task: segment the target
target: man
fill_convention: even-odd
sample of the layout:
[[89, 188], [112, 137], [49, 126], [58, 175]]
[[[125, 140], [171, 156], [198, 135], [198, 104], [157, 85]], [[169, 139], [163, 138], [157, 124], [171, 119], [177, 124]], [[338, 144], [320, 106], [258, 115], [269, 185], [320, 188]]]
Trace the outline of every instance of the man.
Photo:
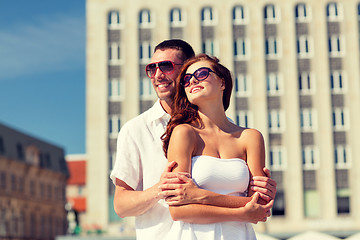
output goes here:
[[[116, 162], [110, 177], [116, 186], [114, 200], [114, 208], [119, 217], [136, 216], [136, 231], [137, 239], [163, 239], [173, 223], [165, 199], [170, 196], [177, 196], [179, 200], [178, 204], [184, 203], [195, 203], [192, 199], [198, 198], [197, 190], [191, 179], [184, 175], [180, 175], [170, 172], [175, 163], [168, 164], [162, 149], [162, 142], [160, 138], [164, 132], [168, 121], [175, 90], [175, 80], [184, 62], [195, 55], [191, 46], [182, 40], [167, 40], [156, 46], [151, 62], [146, 68], [146, 73], [151, 79], [159, 100], [150, 109], [126, 123], [122, 128], [118, 137]], [[255, 191], [260, 192], [263, 199], [268, 201], [274, 198], [276, 191], [276, 183], [271, 179], [264, 177], [257, 177]], [[219, 194], [209, 194], [207, 204], [211, 205], [213, 198], [215, 203], [219, 198]], [[231, 199], [221, 196], [222, 201], [229, 201], [229, 207], [233, 207], [237, 204]], [[180, 179], [185, 183], [180, 185]], [[161, 191], [165, 188], [169, 191]]]

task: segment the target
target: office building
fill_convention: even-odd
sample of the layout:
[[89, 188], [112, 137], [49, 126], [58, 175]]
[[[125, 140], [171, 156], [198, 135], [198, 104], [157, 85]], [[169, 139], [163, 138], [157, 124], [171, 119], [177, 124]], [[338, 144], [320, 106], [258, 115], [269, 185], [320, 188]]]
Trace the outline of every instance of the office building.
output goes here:
[[360, 184], [360, 151], [359, 144], [360, 126], [358, 122], [360, 118], [359, 1], [351, 0], [328, 1], [324, 0], [275, 0], [271, 1], [229, 0], [215, 1], [207, 0], [189, 1], [159, 0], [147, 1], [87, 0], [87, 113], [88, 199], [88, 219], [104, 226], [116, 226], [119, 219], [114, 213], [112, 205], [114, 188], [108, 177], [115, 158], [117, 133], [125, 122], [149, 108], [157, 98], [144, 69], [151, 58], [154, 47], [164, 39], [180, 38], [189, 42], [197, 53], [204, 52], [218, 57], [234, 74], [234, 90], [228, 114], [239, 126], [254, 127], [263, 133], [267, 151], [266, 162], [278, 184], [278, 190], [272, 217], [264, 224], [255, 225], [255, 230], [277, 236], [287, 236], [307, 230], [331, 232], [335, 235], [360, 230]]

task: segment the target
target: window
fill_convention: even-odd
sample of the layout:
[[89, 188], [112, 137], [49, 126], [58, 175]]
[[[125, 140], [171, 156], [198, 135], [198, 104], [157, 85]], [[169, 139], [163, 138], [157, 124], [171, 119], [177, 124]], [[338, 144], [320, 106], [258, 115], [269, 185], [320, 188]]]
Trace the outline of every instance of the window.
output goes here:
[[316, 113], [314, 109], [301, 109], [300, 114], [300, 118], [301, 130], [304, 132], [314, 131], [316, 127]]
[[144, 9], [140, 11], [139, 16], [139, 22], [140, 28], [148, 28], [152, 26], [151, 23], [152, 25], [152, 20], [150, 10], [146, 9]]
[[201, 12], [201, 16], [202, 24], [203, 26], [214, 25], [215, 23], [215, 18], [213, 10], [211, 7], [204, 7]]
[[285, 214], [285, 198], [284, 191], [279, 189], [278, 191], [277, 189], [276, 195], [274, 200], [274, 204], [272, 208], [272, 215], [275, 216], [284, 216]]
[[172, 27], [183, 26], [185, 25], [185, 20], [184, 15], [180, 8], [172, 8], [170, 12], [170, 23]]
[[251, 92], [251, 80], [249, 76], [245, 74], [238, 74], [235, 79], [235, 87], [236, 95], [240, 97], [249, 96]]
[[269, 132], [272, 133], [279, 133], [283, 131], [285, 127], [285, 122], [283, 114], [284, 113], [280, 110], [271, 110], [270, 112], [269, 110], [268, 116]]
[[250, 43], [247, 39], [241, 38], [240, 38], [234, 41], [234, 53], [235, 59], [236, 59], [240, 60], [249, 58], [250, 54]]
[[24, 192], [24, 184], [22, 183], [26, 182], [23, 180], [25, 179], [24, 176], [19, 176], [19, 183], [20, 183], [18, 187], [18, 191], [22, 193]]
[[214, 40], [210, 39], [205, 39], [207, 40], [203, 41], [202, 46], [202, 52], [207, 54], [211, 56], [218, 56], [218, 50], [217, 45]]
[[320, 195], [318, 191], [316, 190], [304, 190], [304, 215], [307, 217], [313, 218], [321, 216], [321, 206]]
[[302, 160], [303, 168], [304, 170], [308, 170], [317, 169], [319, 166], [319, 161], [317, 148], [316, 150], [314, 146], [306, 146], [302, 148]]
[[286, 166], [285, 155], [285, 148], [281, 146], [274, 146], [270, 147], [269, 157], [270, 161], [270, 167], [272, 171], [277, 170], [285, 170]]
[[348, 122], [348, 114], [346, 110], [347, 109], [341, 108], [334, 108], [333, 111], [333, 126], [334, 130], [345, 130], [347, 127], [349, 123]]
[[116, 159], [116, 151], [112, 152], [110, 152], [109, 155], [109, 171], [110, 171], [112, 170], [114, 165], [115, 165]]
[[122, 58], [120, 48], [120, 44], [114, 42], [109, 45], [109, 63], [111, 64], [118, 63], [121, 59]]
[[334, 35], [330, 37], [328, 43], [329, 53], [331, 57], [343, 56], [345, 53], [345, 46], [344, 44], [345, 42], [342, 36]]
[[7, 233], [8, 229], [7, 229], [9, 224], [8, 223], [7, 215], [6, 212], [5, 207], [2, 207], [2, 209], [0, 209], [0, 236], [2, 237], [7, 235]]
[[48, 199], [52, 199], [52, 187], [50, 183], [48, 186], [47, 184], [47, 197]]
[[80, 185], [82, 186], [79, 185], [77, 188], [77, 194], [78, 196], [82, 196], [84, 191], [84, 186]]
[[4, 154], [5, 152], [4, 141], [2, 136], [0, 136], [0, 154]]
[[154, 89], [150, 78], [144, 77], [146, 78], [141, 79], [140, 84], [140, 96], [142, 100], [151, 100], [155, 99], [156, 95], [156, 94]]
[[238, 111], [236, 117], [236, 124], [243, 127], [248, 128], [252, 126], [252, 116], [251, 112], [247, 111]]
[[331, 89], [332, 93], [344, 93], [346, 89], [346, 80], [345, 73], [342, 71], [332, 71], [330, 74], [330, 81]]
[[49, 153], [46, 153], [45, 156], [45, 167], [50, 168], [51, 168], [52, 162], [51, 163], [51, 158]]
[[247, 22], [247, 12], [243, 6], [239, 5], [233, 8], [233, 23], [234, 25], [238, 25], [243, 24]]
[[17, 180], [15, 175], [13, 173], [11, 176], [11, 190], [13, 191], [17, 191]]
[[307, 4], [302, 3], [297, 5], [296, 5], [295, 9], [295, 13], [296, 21], [299, 22], [309, 22], [311, 19], [311, 8], [306, 5]]
[[305, 35], [304, 35], [297, 37], [297, 53], [299, 58], [308, 58], [312, 56], [313, 54], [313, 44], [312, 40], [309, 36]]
[[120, 18], [120, 15], [118, 11], [110, 11], [108, 17], [108, 22], [109, 28], [113, 29], [115, 28], [119, 28], [121, 26], [122, 22]]
[[278, 23], [280, 20], [280, 16], [279, 11], [274, 5], [270, 4], [271, 5], [266, 5], [264, 9], [264, 17], [265, 23]]
[[21, 160], [25, 159], [24, 158], [24, 151], [22, 146], [19, 142], [16, 146], [17, 153], [17, 157]]
[[272, 96], [276, 95], [280, 95], [281, 94], [283, 89], [282, 82], [282, 77], [277, 73], [268, 73], [266, 77], [267, 85], [267, 91], [268, 95], [272, 95]]
[[1, 171], [0, 174], [0, 188], [5, 189], [6, 189], [6, 172]]
[[350, 151], [348, 147], [344, 145], [336, 145], [334, 149], [334, 155], [335, 165], [336, 169], [349, 169], [350, 167]]
[[140, 51], [139, 49], [140, 53], [140, 60], [141, 62], [145, 62], [146, 63], [150, 61], [152, 54], [152, 47], [150, 42], [142, 42], [140, 46]]
[[280, 56], [280, 41], [275, 37], [270, 37], [265, 40], [265, 54], [267, 59], [278, 59]]
[[121, 127], [121, 116], [119, 115], [110, 115], [109, 118], [109, 133], [111, 138], [116, 138]]
[[124, 97], [124, 86], [125, 82], [119, 79], [111, 79], [109, 82], [109, 89], [108, 91], [110, 100], [116, 100], [120, 99]]
[[327, 17], [328, 21], [338, 21], [342, 20], [343, 16], [343, 14], [342, 10], [341, 5], [334, 2], [327, 4]]
[[341, 189], [337, 190], [337, 210], [338, 214], [346, 214], [350, 213], [350, 190], [348, 189]]
[[307, 72], [301, 72], [303, 73], [299, 74], [299, 90], [301, 95], [313, 94], [315, 91], [315, 81], [314, 77], [311, 73]]
[[30, 195], [34, 197], [36, 196], [35, 183], [33, 180], [31, 180], [29, 186], [30, 184]]

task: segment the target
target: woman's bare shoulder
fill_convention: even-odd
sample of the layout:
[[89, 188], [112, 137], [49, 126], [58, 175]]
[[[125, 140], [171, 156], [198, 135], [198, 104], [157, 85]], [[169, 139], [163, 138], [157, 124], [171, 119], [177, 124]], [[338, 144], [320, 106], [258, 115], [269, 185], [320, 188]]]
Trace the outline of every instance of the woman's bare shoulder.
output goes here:
[[247, 144], [245, 145], [262, 144], [263, 144], [264, 140], [263, 136], [259, 130], [252, 128], [247, 128], [243, 130], [240, 138], [242, 141], [243, 142]]
[[178, 136], [190, 137], [194, 137], [196, 133], [194, 129], [194, 127], [189, 124], [180, 124], [175, 127], [172, 134]]
[[262, 139], [262, 135], [260, 131], [256, 129], [252, 128], [244, 128], [242, 131], [242, 132], [245, 138], [246, 137], [258, 137], [256, 138], [261, 137]]

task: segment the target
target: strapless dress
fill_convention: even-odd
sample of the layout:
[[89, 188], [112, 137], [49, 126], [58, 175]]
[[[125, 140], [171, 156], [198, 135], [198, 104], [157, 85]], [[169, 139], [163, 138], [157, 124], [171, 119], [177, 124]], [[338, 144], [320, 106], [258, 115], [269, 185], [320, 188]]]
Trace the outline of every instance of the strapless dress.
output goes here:
[[[247, 196], [247, 191], [249, 183], [249, 170], [245, 161], [239, 158], [223, 159], [204, 155], [192, 157], [192, 169], [191, 173], [194, 181], [200, 188], [221, 194], [240, 196]], [[238, 240], [242, 239], [251, 240], [255, 240], [256, 236], [250, 223], [242, 222], [222, 222], [210, 224], [195, 224], [179, 221], [175, 221], [166, 239], [177, 240]]]

